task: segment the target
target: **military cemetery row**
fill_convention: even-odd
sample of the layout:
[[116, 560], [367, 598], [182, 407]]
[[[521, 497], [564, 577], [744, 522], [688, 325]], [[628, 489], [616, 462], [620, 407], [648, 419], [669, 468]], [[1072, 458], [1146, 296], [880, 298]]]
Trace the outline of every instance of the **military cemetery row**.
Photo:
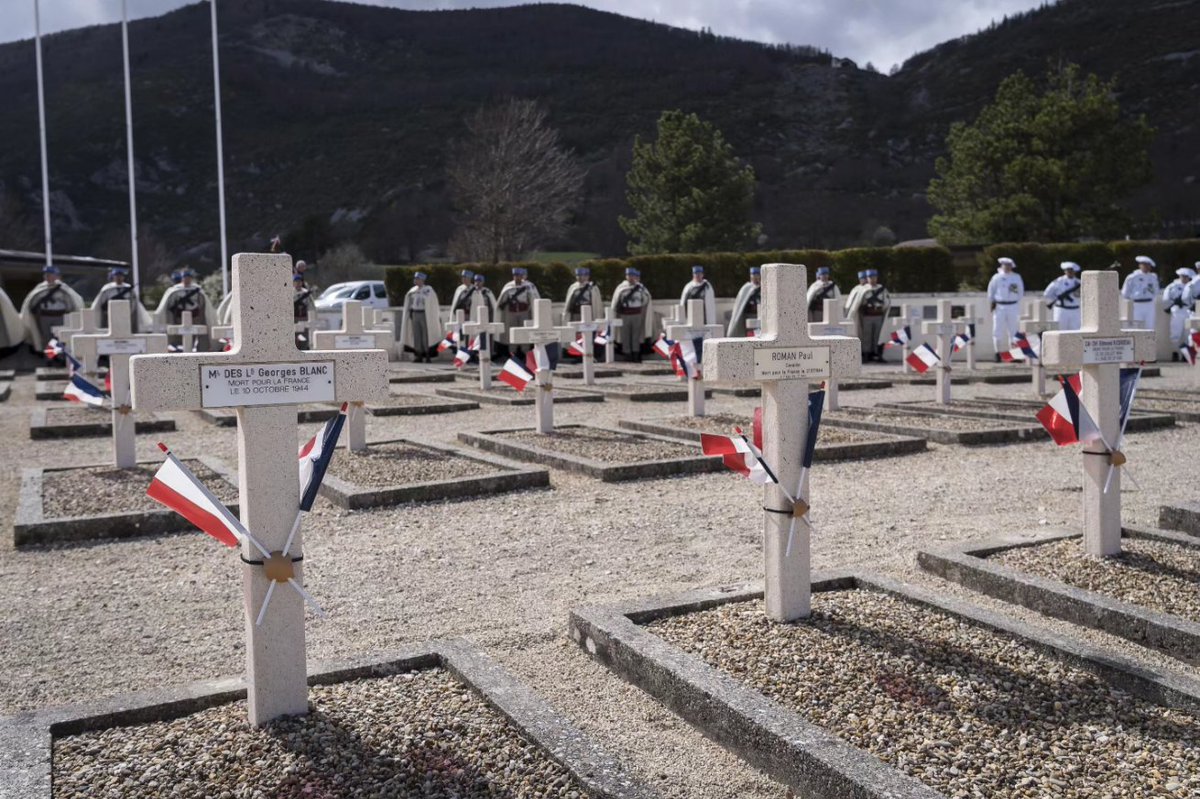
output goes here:
[[[332, 750], [339, 758], [363, 748], [369, 767], [308, 774], [308, 785], [405, 786], [396, 794], [662, 796], [664, 788], [592, 738], [539, 696], [540, 679], [519, 680], [466, 641], [401, 638], [335, 664], [312, 663], [309, 626], [344, 624], [352, 608], [322, 603], [356, 588], [306, 582], [305, 570], [343, 572], [321, 529], [335, 521], [317, 502], [403, 529], [450, 501], [488, 507], [510, 491], [513, 505], [623, 500], [614, 516], [591, 508], [605, 539], [636, 517], [658, 525], [655, 501], [693, 480], [714, 488], [708, 501], [755, 525], [761, 588], [702, 590], [683, 599], [649, 597], [619, 606], [572, 600], [568, 634], [590, 656], [776, 782], [803, 796], [1027, 796], [1044, 789], [1096, 795], [1200, 794], [1200, 682], [1185, 669], [1194, 665], [1200, 609], [1193, 601], [1200, 544], [1195, 532], [1133, 529], [1122, 523], [1122, 500], [1143, 474], [1129, 434], [1186, 426], [1200, 407], [1194, 391], [1157, 395], [1142, 382], [1154, 373], [1153, 318], [1123, 323], [1118, 275], [1069, 268], [1025, 314], [1014, 264], [1002, 262], [988, 294], [997, 365], [975, 362], [981, 311], [950, 299], [896, 310], [873, 269], [843, 298], [824, 273], [811, 283], [803, 265], [767, 264], [753, 270], [727, 323], [718, 317], [715, 293], [698, 269], [658, 331], [650, 297], [633, 269], [605, 307], [598, 288], [581, 272], [560, 315], [521, 272], [497, 294], [466, 273], [446, 316], [419, 274], [395, 329], [354, 301], [343, 304], [339, 330], [316, 329], [310, 294], [287, 255], [235, 255], [229, 300], [210, 313], [195, 283], [182, 280], [161, 333], [125, 295], [95, 310], [67, 307], [38, 343], [67, 364], [64, 395], [106, 417], [113, 458], [104, 478], [115, 494], [146, 493], [155, 507], [57, 517], [66, 492], [95, 485], [97, 466], [27, 466], [13, 533], [18, 546], [200, 530], [237, 552], [209, 554], [240, 577], [246, 672], [238, 687], [219, 682], [0, 719], [0, 773], [16, 796], [51, 796], [50, 784], [83, 786], [124, 762], [133, 779], [189, 786], [212, 770], [199, 755], [219, 733], [270, 754], [232, 759], [220, 776], [222, 790], [273, 790], [299, 750], [316, 760], [324, 719], [379, 719], [343, 729]], [[1069, 531], [974, 531], [977, 542], [914, 552], [924, 572], [1077, 624], [1094, 625], [1177, 660], [1180, 672], [1156, 672], [1129, 655], [913, 585], [858, 567], [815, 573], [813, 552], [830, 546], [825, 526], [876, 501], [863, 492], [836, 509], [828, 499], [863, 458], [883, 458], [881, 470], [912, 469], [911, 481], [954, 482], [921, 464], [974, 464], [984, 453], [960, 446], [1024, 442], [1024, 458], [1077, 453], [1078, 523]], [[479, 774], [433, 767], [430, 746], [464, 746], [472, 768], [486, 740], [511, 767]], [[663, 518], [662, 536], [721, 537], [716, 553], [736, 545], [695, 518]], [[236, 467], [191, 442], [222, 440], [222, 425], [236, 426]], [[1143, 758], [1139, 769], [1114, 768], [1100, 739], [1118, 738]], [[181, 749], [170, 765], [135, 754], [163, 736]], [[150, 438], [135, 422], [151, 415], [180, 427], [154, 433], [162, 451], [148, 461]], [[385, 564], [388, 571], [454, 569], [440, 558]], [[572, 559], [574, 527], [557, 532], [556, 558]], [[1111, 589], [1093, 590], [1095, 562], [1118, 574]], [[995, 376], [1020, 383], [998, 398], [983, 393]], [[1161, 578], [1183, 599], [1147, 600]], [[1016, 729], [1043, 757], [1004, 742]], [[285, 732], [288, 747], [257, 736], [256, 728]], [[629, 596], [617, 571], [605, 596]], [[670, 556], [687, 569], [691, 545]], [[1186, 529], [1183, 507], [1164, 513]], [[415, 362], [388, 364], [401, 347]], [[506, 578], [519, 593], [529, 572]], [[1136, 318], [1142, 277], [1131, 284]], [[298, 421], [322, 426], [309, 438]], [[424, 598], [405, 596], [435, 616]]]

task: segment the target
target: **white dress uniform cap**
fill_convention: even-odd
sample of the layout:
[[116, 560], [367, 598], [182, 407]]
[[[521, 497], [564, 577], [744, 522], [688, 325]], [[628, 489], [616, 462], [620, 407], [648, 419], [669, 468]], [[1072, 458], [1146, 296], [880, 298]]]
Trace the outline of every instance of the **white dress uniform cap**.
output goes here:
[[1060, 264], [1060, 269], [1064, 270], [1071, 270], [1077, 272], [1082, 272], [1081, 268], [1076, 262], [1065, 261]]
[[1135, 262], [1141, 264], [1146, 264], [1152, 267], [1156, 267], [1156, 262], [1148, 256], [1140, 255], [1135, 258]]
[[1015, 262], [1013, 259], [1006, 257], [1002, 257], [997, 259], [998, 264], [1002, 266], [1006, 265], [1014, 268], [1015, 270], [1016, 266]]
[[1192, 268], [1183, 267], [1176, 270], [1176, 275], [1183, 277], [1187, 277], [1190, 279], [1196, 279], [1196, 273]]

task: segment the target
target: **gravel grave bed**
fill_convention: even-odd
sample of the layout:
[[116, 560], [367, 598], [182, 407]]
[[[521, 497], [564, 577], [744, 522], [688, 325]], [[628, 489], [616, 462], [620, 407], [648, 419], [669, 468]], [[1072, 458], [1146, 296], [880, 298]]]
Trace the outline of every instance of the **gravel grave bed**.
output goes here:
[[434, 405], [441, 405], [451, 404], [457, 401], [445, 398], [421, 394], [398, 392], [392, 391], [387, 400], [378, 404], [385, 405], [418, 406], [436, 404]]
[[681, 443], [677, 444], [650, 438], [641, 433], [627, 433], [591, 428], [566, 428], [556, 430], [549, 434], [540, 434], [535, 431], [511, 431], [488, 434], [506, 440], [515, 441], [528, 446], [605, 463], [633, 463], [701, 456], [699, 448]]
[[283, 719], [257, 729], [247, 725], [245, 702], [231, 703], [170, 721], [100, 731], [57, 739], [54, 743], [53, 782], [55, 799], [121, 799], [168, 796], [189, 799], [274, 797], [430, 797], [464, 799], [471, 797], [583, 797], [582, 787], [568, 771], [526, 740], [495, 710], [440, 668], [389, 677], [364, 679], [310, 689], [312, 711], [308, 716]]
[[[140, 512], [165, 509], [163, 505], [145, 495], [159, 464], [144, 464], [128, 469], [120, 469], [110, 466], [99, 466], [47, 471], [43, 473], [42, 493], [43, 513], [46, 519], [66, 518], [123, 512]], [[236, 503], [238, 499], [238, 487], [229, 483], [198, 460], [182, 459], [191, 471], [225, 504]]]
[[[111, 424], [111, 410], [107, 408], [99, 409], [71, 406], [73, 407], [50, 408], [46, 409], [46, 420], [49, 425]], [[145, 418], [147, 414], [140, 414], [141, 418]]]
[[[694, 417], [686, 416], [657, 420], [648, 420], [659, 424], [693, 430], [721, 434], [729, 434], [734, 426], [740, 426], [748, 436], [752, 430], [752, 419], [731, 414], [714, 414], [703, 417]], [[866, 432], [847, 428], [824, 426], [819, 430], [818, 444], [846, 444], [880, 440], [886, 434]]]
[[1010, 549], [991, 555], [988, 559], [1016, 569], [1049, 578], [1145, 607], [1200, 622], [1200, 549], [1162, 542], [1137, 539], [1122, 539], [1122, 555], [1104, 558], [1087, 555], [1080, 539], [1066, 539], [1040, 545]]
[[868, 590], [815, 593], [812, 617], [802, 622], [781, 625], [767, 620], [760, 603], [736, 603], [651, 623], [653, 632], [798, 713], [810, 721], [950, 797], [1022, 798], [1200, 796], [1200, 720], [1186, 713], [1164, 708], [1116, 690], [1084, 671], [1067, 666], [1014, 639], [957, 620], [944, 613]]
[[356, 485], [374, 487], [383, 487], [435, 481], [443, 481], [503, 471], [500, 467], [463, 457], [459, 457], [447, 452], [405, 442], [391, 442], [372, 446], [364, 453], [338, 452], [331, 462], [329, 469], [334, 476]]
[[[843, 408], [843, 410], [827, 414], [830, 419], [847, 422], [870, 422], [914, 428], [934, 429], [952, 431], [975, 431], [1020, 426], [1019, 422], [1006, 420], [977, 418], [961, 416], [894, 413], [885, 410], [869, 408]], [[1031, 424], [1036, 424], [1036, 420], [1031, 420]]]

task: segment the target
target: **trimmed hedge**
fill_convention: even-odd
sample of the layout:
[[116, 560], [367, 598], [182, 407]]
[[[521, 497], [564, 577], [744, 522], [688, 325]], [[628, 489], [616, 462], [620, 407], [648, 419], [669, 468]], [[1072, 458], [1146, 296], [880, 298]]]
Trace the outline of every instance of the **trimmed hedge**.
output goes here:
[[1002, 256], [1013, 257], [1024, 280], [1027, 291], [1043, 287], [1061, 274], [1061, 262], [1074, 261], [1085, 270], [1107, 269], [1116, 266], [1123, 277], [1135, 268], [1135, 256], [1147, 255], [1157, 263], [1160, 280], [1164, 285], [1175, 279], [1174, 270], [1182, 266], [1191, 266], [1200, 259], [1200, 238], [1174, 240], [1122, 241], [1102, 243], [1035, 244], [1031, 243], [999, 244], [985, 248], [980, 257], [980, 275], [985, 284], [996, 271], [996, 259]]
[[1157, 263], [1160, 280], [1163, 285], [1175, 279], [1174, 270], [1183, 267], [1193, 267], [1200, 259], [1200, 239], [1194, 239], [1135, 241], [1114, 241], [1111, 246], [1115, 259], [1120, 261], [1124, 271], [1132, 270], [1136, 265], [1134, 259], [1137, 255], [1147, 255]]

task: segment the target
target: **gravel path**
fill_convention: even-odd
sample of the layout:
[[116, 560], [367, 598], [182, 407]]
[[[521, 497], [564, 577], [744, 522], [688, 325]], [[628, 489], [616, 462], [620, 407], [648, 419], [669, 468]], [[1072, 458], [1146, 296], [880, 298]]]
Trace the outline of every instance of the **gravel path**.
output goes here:
[[1140, 539], [1123, 539], [1121, 556], [1109, 558], [1094, 557], [1085, 553], [1080, 539], [1069, 539], [1037, 546], [1014, 549], [992, 555], [989, 559], [1014, 568], [1150, 608], [1200, 622], [1200, 549]]
[[[62, 518], [121, 512], [129, 512], [163, 509], [162, 505], [145, 494], [158, 468], [158, 464], [148, 464], [126, 469], [105, 466], [46, 472], [43, 475], [43, 513], [46, 518]], [[238, 497], [238, 489], [196, 460], [184, 460], [189, 469], [225, 503], [235, 503]]]
[[648, 438], [641, 434], [582, 427], [578, 428], [560, 428], [549, 434], [540, 434], [534, 431], [516, 431], [492, 434], [499, 438], [550, 451], [589, 459], [604, 463], [633, 463], [689, 457], [696, 457], [702, 454], [697, 447]]
[[434, 481], [442, 481], [500, 472], [500, 468], [487, 463], [453, 455], [449, 453], [409, 443], [394, 442], [384, 444], [370, 445], [368, 451], [363, 453], [352, 453], [343, 448], [338, 451], [331, 462], [329, 469], [334, 476], [359, 486], [384, 487]]
[[1167, 710], [1111, 688], [1091, 675], [1039, 654], [1031, 647], [911, 603], [866, 590], [816, 594], [811, 620], [785, 626], [769, 622], [758, 603], [741, 603], [653, 623], [654, 632], [803, 715], [807, 719], [951, 797], [1008, 797], [1193, 796], [1200, 794], [1200, 720], [1185, 713]]
[[[946, 415], [928, 415], [893, 412], [884, 409], [862, 408], [843, 406], [842, 410], [828, 414], [829, 418], [845, 422], [866, 421], [912, 428], [945, 430], [957, 432], [987, 430], [1022, 426], [1019, 422]], [[1036, 419], [1031, 419], [1031, 424], [1037, 424]]]
[[[580, 604], [608, 604], [761, 578], [760, 488], [728, 472], [612, 485], [555, 469], [552, 490], [496, 495], [481, 499], [346, 512], [319, 498], [303, 530], [306, 586], [331, 616], [308, 623], [309, 662], [382, 652], [399, 643], [458, 634], [475, 642], [670, 799], [784, 799], [788, 791], [705, 738], [668, 710], [579, 652], [566, 635], [566, 614]], [[19, 550], [0, 543], [0, 714], [237, 674], [244, 670], [244, 627], [238, 557], [201, 534]], [[1152, 668], [1200, 676], [1200, 670], [1118, 638], [1044, 617], [932, 578], [916, 568], [914, 553], [921, 547], [1079, 524], [1080, 454], [1037, 441], [988, 448], [986, 452], [932, 444], [926, 452], [894, 458], [819, 464], [812, 471], [813, 502], [824, 508], [813, 543], [813, 567], [875, 570], [1125, 654]], [[21, 375], [9, 402], [0, 404], [0, 523], [11, 525], [23, 467], [105, 462], [111, 455], [107, 439], [28, 440], [34, 380]], [[1192, 473], [1198, 425], [1182, 424], [1130, 438], [1127, 449], [1144, 490], [1122, 492], [1126, 524], [1154, 527], [1159, 506], [1176, 499]], [[456, 433], [531, 426], [533, 407], [490, 406], [451, 415], [373, 417], [369, 434], [377, 440], [413, 436], [457, 447]], [[138, 437], [138, 457], [155, 459], [160, 438], [184, 458], [206, 453], [236, 465], [236, 433], [182, 411], [176, 433]], [[643, 418], [643, 408], [620, 402], [556, 407], [556, 421], [615, 427], [618, 418]], [[930, 398], [935, 388], [907, 386], [853, 393], [855, 404]], [[749, 418], [758, 400], [720, 395], [709, 401], [708, 411]], [[956, 396], [1029, 397], [1029, 386], [956, 386]], [[1150, 387], [1190, 389], [1192, 373], [1168, 364]], [[298, 428], [297, 445], [315, 434], [319, 423]], [[1018, 498], [1012, 494], [1013, 474], [1029, 489]], [[868, 376], [886, 377], [899, 369], [869, 367]], [[670, 376], [645, 379], [677, 384]]]
[[276, 797], [372, 797], [460, 799], [507, 797], [582, 797], [581, 785], [562, 767], [524, 739], [491, 707], [441, 669], [312, 688], [310, 694], [313, 712], [306, 717], [281, 720], [258, 730], [246, 724], [244, 701], [206, 710], [183, 719], [72, 736], [54, 742], [54, 799], [127, 799], [170, 796], [185, 799]]

